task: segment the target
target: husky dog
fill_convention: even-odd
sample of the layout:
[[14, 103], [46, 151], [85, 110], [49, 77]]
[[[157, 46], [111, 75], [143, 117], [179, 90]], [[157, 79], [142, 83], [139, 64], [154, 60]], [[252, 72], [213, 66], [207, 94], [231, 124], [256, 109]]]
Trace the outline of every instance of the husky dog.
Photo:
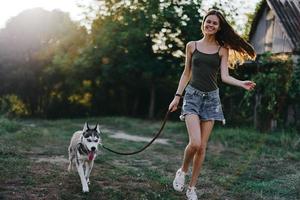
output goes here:
[[98, 124], [92, 129], [90, 129], [87, 122], [86, 122], [82, 131], [76, 131], [73, 135], [71, 139], [69, 149], [68, 147], [69, 155], [69, 164], [68, 171], [71, 171], [72, 169], [73, 164], [75, 163], [78, 172], [81, 180], [83, 193], [84, 192], [89, 192], [89, 189], [88, 184], [90, 184], [89, 179], [90, 174], [94, 163], [94, 160], [98, 151], [98, 145], [101, 144], [100, 132], [100, 128]]

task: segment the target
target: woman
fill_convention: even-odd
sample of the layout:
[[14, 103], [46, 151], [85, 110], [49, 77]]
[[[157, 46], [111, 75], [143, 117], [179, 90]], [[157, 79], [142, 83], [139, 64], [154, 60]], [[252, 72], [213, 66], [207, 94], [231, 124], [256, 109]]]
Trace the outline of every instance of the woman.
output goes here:
[[185, 67], [180, 79], [177, 91], [173, 100], [168, 107], [171, 112], [176, 110], [185, 88], [185, 94], [183, 103], [181, 119], [185, 119], [186, 126], [188, 131], [189, 138], [189, 142], [185, 150], [182, 165], [177, 172], [173, 182], [173, 186], [176, 191], [183, 191], [185, 184], [185, 175], [188, 171], [189, 163], [193, 160], [192, 171], [192, 175], [186, 193], [189, 200], [196, 200], [197, 198], [195, 187], [205, 155], [207, 143], [216, 119], [225, 123], [219, 96], [219, 90], [217, 86], [217, 73], [220, 67], [222, 81], [229, 84], [241, 87], [247, 90], [251, 90], [255, 88], [255, 83], [251, 81], [244, 81], [238, 80], [230, 76], [227, 68], [237, 62], [242, 62], [247, 59], [254, 59], [256, 55], [251, 45], [239, 36], [232, 28], [221, 13], [216, 10], [210, 10], [204, 18], [201, 27], [204, 37], [198, 41], [192, 41], [187, 43], [186, 50]]

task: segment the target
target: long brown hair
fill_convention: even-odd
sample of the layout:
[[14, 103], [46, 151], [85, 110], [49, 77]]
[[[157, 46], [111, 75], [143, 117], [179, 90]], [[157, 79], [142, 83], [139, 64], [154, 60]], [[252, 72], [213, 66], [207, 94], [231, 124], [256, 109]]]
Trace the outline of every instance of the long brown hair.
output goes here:
[[209, 10], [208, 12], [203, 19], [201, 28], [203, 33], [204, 27], [204, 23], [208, 15], [215, 15], [219, 18], [220, 26], [220, 30], [216, 33], [215, 37], [219, 45], [229, 48], [229, 62], [230, 66], [228, 67], [234, 68], [235, 64], [237, 63], [241, 64], [246, 60], [250, 60], [248, 59], [254, 60], [256, 56], [256, 54], [252, 46], [237, 33], [234, 30], [226, 20], [222, 13], [220, 11], [216, 10]]

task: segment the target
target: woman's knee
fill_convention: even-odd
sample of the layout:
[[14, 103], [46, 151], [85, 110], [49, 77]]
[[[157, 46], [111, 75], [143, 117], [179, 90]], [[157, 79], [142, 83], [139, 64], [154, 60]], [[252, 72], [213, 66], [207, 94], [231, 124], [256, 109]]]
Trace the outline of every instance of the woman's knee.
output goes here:
[[204, 154], [205, 154], [206, 150], [206, 144], [201, 143], [197, 149], [196, 153], [201, 155]]
[[201, 154], [205, 154], [206, 148], [206, 144], [201, 143], [203, 144], [200, 145], [199, 152]]
[[189, 148], [194, 152], [198, 152], [199, 151], [201, 147], [201, 143], [199, 142], [200, 143], [196, 142], [190, 142], [189, 144]]

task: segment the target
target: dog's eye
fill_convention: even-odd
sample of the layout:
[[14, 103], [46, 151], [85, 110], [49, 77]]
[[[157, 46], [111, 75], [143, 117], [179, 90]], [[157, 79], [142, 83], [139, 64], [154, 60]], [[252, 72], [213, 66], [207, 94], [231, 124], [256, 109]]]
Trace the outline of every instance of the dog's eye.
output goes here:
[[92, 140], [91, 139], [87, 139], [88, 142], [92, 142]]
[[93, 141], [97, 143], [98, 141], [98, 140], [97, 138], [96, 140]]

